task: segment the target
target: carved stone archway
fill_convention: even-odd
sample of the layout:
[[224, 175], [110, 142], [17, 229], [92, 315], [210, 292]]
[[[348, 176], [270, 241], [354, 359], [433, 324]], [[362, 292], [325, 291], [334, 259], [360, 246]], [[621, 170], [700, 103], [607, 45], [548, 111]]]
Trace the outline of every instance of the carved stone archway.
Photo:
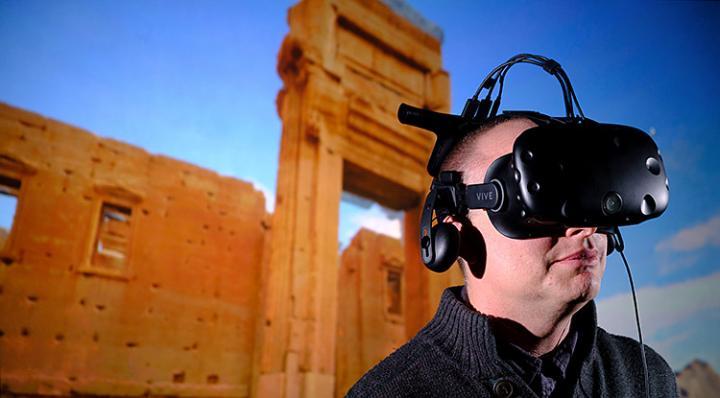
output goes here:
[[289, 10], [290, 29], [279, 54], [278, 71], [285, 85], [277, 98], [278, 111], [283, 121], [272, 240], [264, 280], [264, 294], [259, 331], [260, 342], [256, 352], [254, 393], [258, 396], [309, 397], [332, 397], [335, 389], [335, 328], [337, 316], [338, 218], [342, 190], [369, 198], [387, 207], [404, 211], [405, 289], [408, 307], [405, 313], [406, 335], [411, 336], [431, 317], [443, 288], [458, 278], [457, 274], [432, 275], [423, 269], [419, 256], [418, 239], [420, 207], [430, 181], [424, 168], [434, 141], [430, 133], [398, 124], [395, 114], [401, 101], [443, 112], [449, 109], [449, 77], [442, 68], [440, 39], [428, 33], [380, 1], [340, 0], [304, 0]]

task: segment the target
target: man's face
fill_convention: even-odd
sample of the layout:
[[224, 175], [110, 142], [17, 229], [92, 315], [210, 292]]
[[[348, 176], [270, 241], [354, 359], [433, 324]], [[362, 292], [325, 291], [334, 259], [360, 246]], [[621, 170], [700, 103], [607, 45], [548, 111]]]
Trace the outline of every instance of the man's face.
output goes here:
[[[506, 237], [494, 229], [485, 210], [470, 210], [468, 217], [470, 221], [483, 235], [487, 250], [486, 266], [482, 279], [474, 281], [482, 285], [480, 289], [492, 289], [498, 296], [513, 300], [517, 303], [531, 301], [552, 304], [589, 301], [597, 295], [605, 269], [607, 240], [604, 234], [595, 233], [595, 228], [569, 228], [564, 237], [519, 240]], [[503, 123], [481, 134], [472, 145], [472, 159], [465, 173], [465, 184], [482, 183], [488, 166], [497, 158], [511, 152], [514, 140], [525, 130], [536, 125], [523, 118]]]

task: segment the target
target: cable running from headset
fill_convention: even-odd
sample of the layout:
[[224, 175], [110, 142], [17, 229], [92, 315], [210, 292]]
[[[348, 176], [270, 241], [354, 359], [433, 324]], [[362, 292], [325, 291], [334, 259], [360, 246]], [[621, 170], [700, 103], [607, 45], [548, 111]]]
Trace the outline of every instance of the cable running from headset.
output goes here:
[[[569, 78], [558, 62], [540, 55], [528, 54], [518, 54], [495, 68], [489, 73], [478, 87], [475, 93], [470, 101], [480, 103], [478, 99], [483, 89], [487, 89], [487, 95], [483, 101], [488, 104], [492, 102], [492, 106], [488, 118], [496, 116], [500, 105], [505, 78], [511, 67], [519, 63], [526, 63], [536, 65], [541, 67], [550, 74], [556, 77], [561, 87], [566, 111], [566, 116], [572, 120], [583, 120], [585, 117]], [[492, 94], [498, 82], [500, 87], [494, 101], [491, 100]], [[575, 110], [573, 104], [577, 107], [577, 115], [575, 115]], [[468, 116], [463, 111], [463, 117]]]
[[[518, 54], [492, 70], [481, 83], [472, 98], [468, 99], [460, 115], [443, 114], [402, 104], [397, 112], [400, 122], [431, 130], [438, 138], [428, 164], [428, 172], [435, 177], [424, 205], [421, 220], [420, 250], [423, 262], [431, 271], [444, 272], [453, 264], [459, 253], [460, 239], [458, 231], [444, 220], [449, 216], [465, 216], [469, 209], [485, 209], [497, 230], [509, 238], [521, 239], [560, 235], [567, 225], [582, 226], [598, 225], [598, 232], [608, 235], [608, 255], [614, 249], [620, 253], [628, 275], [633, 301], [645, 382], [645, 395], [649, 397], [649, 380], [634, 283], [624, 251], [624, 244], [618, 226], [635, 224], [659, 215], [665, 210], [669, 188], [655, 143], [639, 130], [625, 126], [602, 124], [586, 119], [567, 74], [556, 61], [540, 55]], [[539, 66], [557, 79], [562, 89], [566, 118], [555, 118], [529, 111], [504, 111], [509, 115], [523, 115], [538, 124], [538, 128], [526, 130], [515, 142], [513, 152], [497, 159], [489, 167], [484, 183], [464, 185], [459, 171], [440, 171], [441, 163], [461, 137], [496, 116], [501, 102], [506, 74], [518, 62]], [[558, 148], [607, 148], [593, 164], [622, 165], [625, 158], [639, 159], [648, 169], [625, 167], [609, 182], [599, 178], [609, 173], [588, 167], [586, 159], [579, 160], [567, 155], [570, 151], [554, 151]], [[560, 173], [567, 172], [569, 164], [585, 172], [573, 174], [576, 178], [549, 190], [555, 180], [545, 175], [554, 161], [561, 161]], [[561, 208], [554, 192], [565, 192], [568, 186], [575, 187], [573, 192], [586, 200], [573, 202], [566, 200]], [[593, 190], [597, 184], [586, 188], [577, 182], [580, 177], [607, 182], [599, 194]], [[635, 192], [626, 187], [641, 188], [652, 201], [630, 204]], [[552, 130], [557, 141], [550, 146], [538, 137]], [[536, 196], [540, 186], [532, 178], [540, 179], [545, 187], [545, 196]], [[602, 214], [594, 207], [603, 204]], [[607, 207], [608, 203], [618, 205], [618, 209]], [[483, 100], [479, 99], [484, 90], [488, 91]], [[566, 194], [561, 199], [576, 198]], [[499, 91], [493, 100], [496, 85]], [[575, 208], [567, 203], [583, 206]], [[643, 215], [636, 214], [636, 206]], [[546, 163], [538, 162], [544, 156]], [[618, 174], [623, 180], [617, 183]]]

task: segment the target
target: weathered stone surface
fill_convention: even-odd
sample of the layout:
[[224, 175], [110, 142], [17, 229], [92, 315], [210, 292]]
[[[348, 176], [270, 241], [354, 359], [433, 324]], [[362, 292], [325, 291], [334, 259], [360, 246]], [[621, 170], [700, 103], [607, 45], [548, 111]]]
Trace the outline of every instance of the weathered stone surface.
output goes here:
[[375, 233], [362, 228], [353, 238], [347, 249], [343, 252], [338, 283], [339, 294], [338, 300], [337, 377], [336, 397], [344, 396], [347, 391], [364, 373], [406, 341], [405, 330], [406, 289], [404, 276], [405, 260], [401, 242], [396, 239]]
[[113, 395], [248, 396], [250, 389], [263, 252], [268, 216], [265, 212], [263, 195], [246, 183], [166, 157], [152, 155], [139, 148], [114, 140], [104, 139], [71, 126], [0, 103], [0, 175], [21, 181], [13, 228], [0, 253], [0, 371], [3, 395], [24, 394], [62, 395], [81, 394]]
[[[443, 287], [461, 280], [457, 271], [435, 276], [421, 266], [417, 239], [420, 207], [430, 181], [424, 167], [434, 141], [430, 133], [398, 124], [395, 115], [400, 102], [437, 110], [449, 109], [449, 77], [442, 67], [438, 35], [424, 32], [379, 0], [304, 0], [289, 11], [290, 31], [280, 50], [277, 69], [285, 84], [276, 101], [283, 124], [275, 212], [269, 220], [261, 194], [246, 183], [113, 140], [100, 138], [83, 130], [8, 106], [0, 105], [0, 174], [20, 183], [15, 223], [10, 234], [0, 233], [0, 360], [3, 394], [136, 396], [141, 395], [203, 396], [324, 397], [339, 395], [367, 369], [419, 329], [431, 317]], [[337, 246], [339, 203], [343, 189], [405, 212], [401, 242], [362, 231], [344, 255], [345, 268], [340, 268]]]
[[442, 67], [439, 40], [392, 11], [388, 5], [378, 0], [304, 0], [289, 10], [290, 31], [284, 40], [278, 58], [278, 71], [285, 84], [277, 99], [278, 111], [283, 121], [273, 233], [268, 264], [257, 357], [255, 390], [259, 396], [331, 396], [336, 374], [336, 347], [338, 255], [337, 244], [339, 203], [343, 189], [406, 213], [403, 244], [407, 290], [418, 307], [404, 314], [404, 335], [411, 336], [430, 318], [443, 288], [449, 283], [451, 275], [432, 276], [422, 268], [417, 240], [419, 209], [430, 182], [424, 167], [434, 142], [430, 133], [399, 124], [395, 115], [401, 102], [444, 111], [449, 108], [449, 77]]

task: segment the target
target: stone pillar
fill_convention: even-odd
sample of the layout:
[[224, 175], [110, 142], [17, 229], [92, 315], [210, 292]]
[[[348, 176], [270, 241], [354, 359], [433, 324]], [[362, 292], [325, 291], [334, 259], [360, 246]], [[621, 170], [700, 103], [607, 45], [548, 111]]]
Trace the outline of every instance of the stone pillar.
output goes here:
[[[256, 348], [253, 394], [262, 397], [332, 397], [335, 389], [335, 337], [337, 321], [338, 233], [339, 204], [343, 190], [363, 196], [390, 208], [407, 211], [408, 217], [416, 217], [430, 180], [425, 171], [425, 165], [434, 141], [431, 133], [398, 124], [395, 113], [401, 101], [438, 110], [449, 108], [448, 75], [441, 68], [440, 39], [424, 31], [381, 1], [341, 0], [305, 0], [290, 9], [288, 18], [290, 29], [279, 54], [278, 71], [285, 84], [277, 99], [278, 110], [283, 122], [279, 164], [276, 208], [272, 223], [273, 229], [263, 289], [264, 293], [258, 329], [260, 342]], [[427, 320], [429, 311], [435, 286], [426, 273], [416, 272], [415, 277], [422, 289], [414, 291], [409, 287], [404, 301], [414, 306], [414, 295], [421, 295], [426, 303], [416, 316], [415, 325]], [[405, 239], [406, 252], [419, 252], [416, 230]]]
[[276, 210], [273, 219], [273, 236], [264, 297], [266, 301], [262, 335], [264, 348], [260, 355], [258, 396], [330, 396], [334, 388], [334, 347], [336, 315], [336, 285], [338, 261], [338, 240], [339, 206], [342, 189], [342, 158], [334, 147], [328, 134], [326, 117], [318, 111], [315, 102], [326, 94], [327, 86], [311, 75], [286, 77], [286, 89], [278, 96], [278, 107], [283, 123], [277, 190]]

